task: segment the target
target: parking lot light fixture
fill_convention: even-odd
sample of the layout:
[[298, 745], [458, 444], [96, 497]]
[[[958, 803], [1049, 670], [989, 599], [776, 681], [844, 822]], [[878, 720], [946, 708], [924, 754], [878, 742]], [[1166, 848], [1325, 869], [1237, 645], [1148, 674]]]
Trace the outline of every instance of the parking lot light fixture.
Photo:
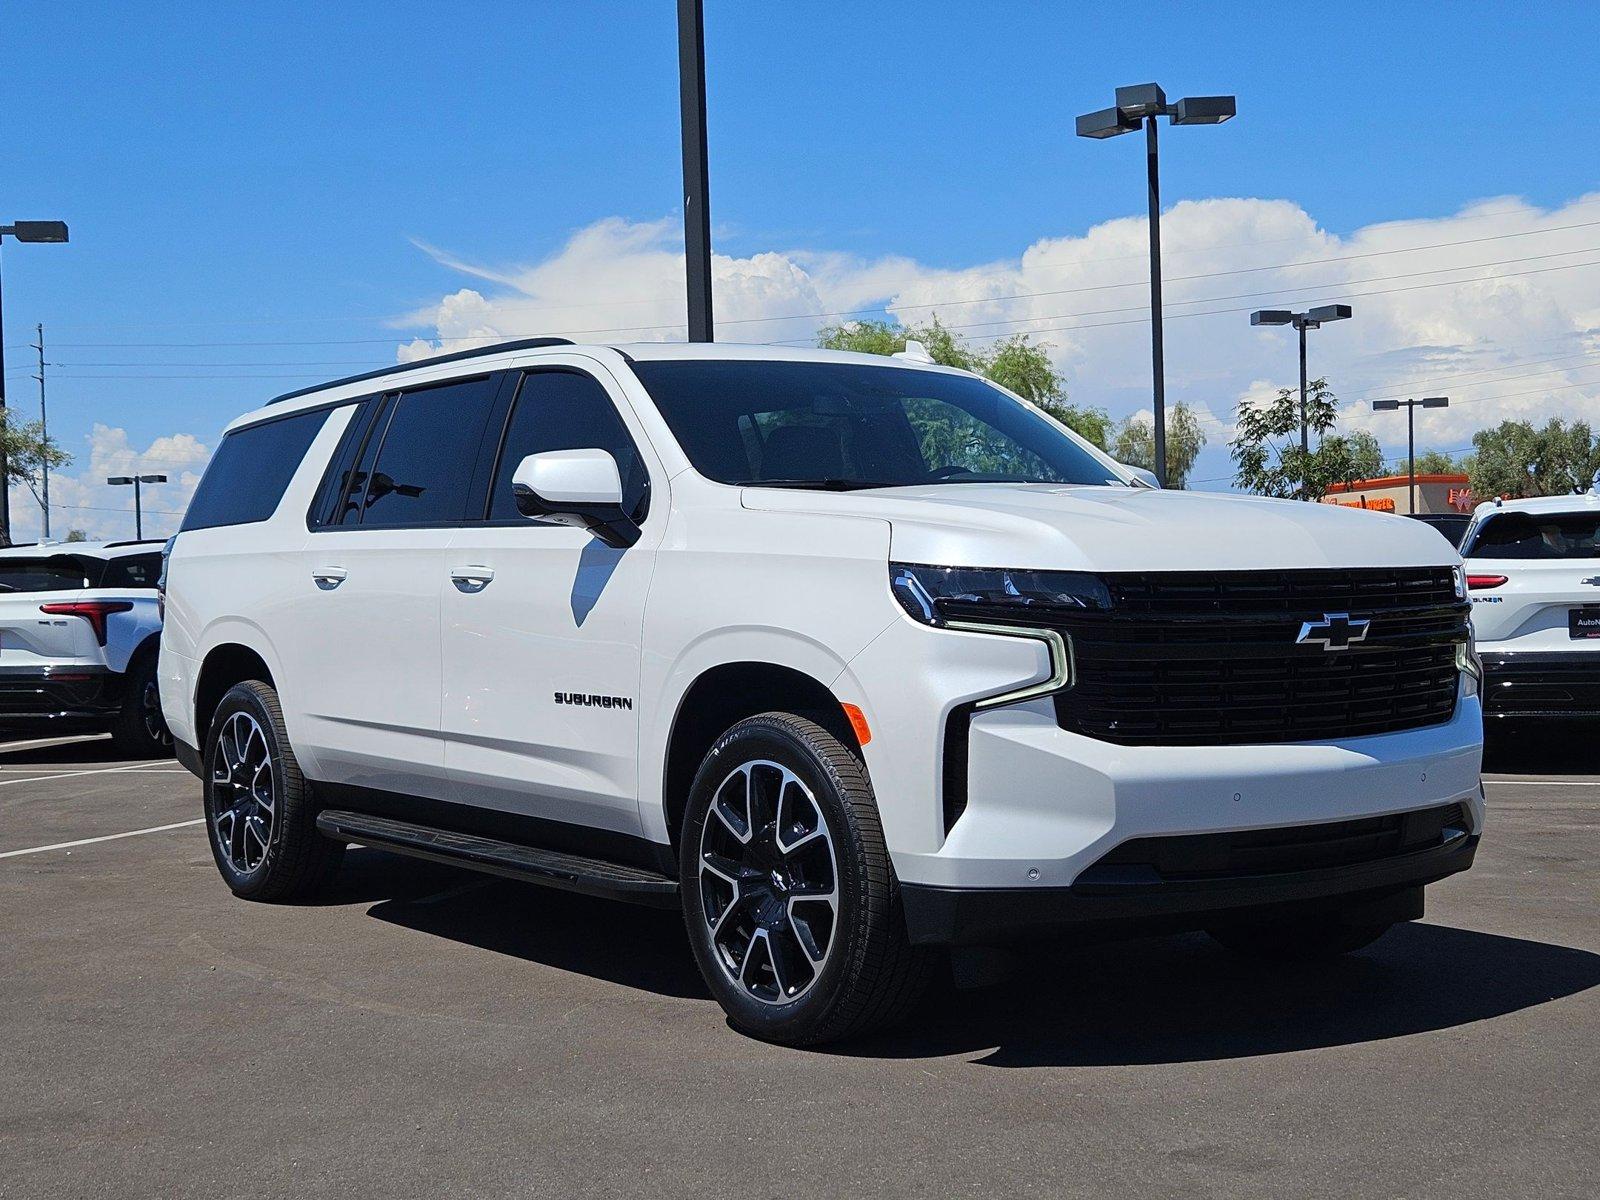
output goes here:
[[1291, 325], [1298, 331], [1301, 446], [1303, 454], [1309, 454], [1309, 435], [1307, 417], [1307, 352], [1306, 333], [1308, 329], [1317, 329], [1326, 323], [1348, 319], [1354, 314], [1351, 306], [1344, 304], [1330, 304], [1313, 308], [1300, 314], [1287, 310], [1257, 310], [1251, 314], [1250, 322], [1252, 326], [1272, 326]]
[[[68, 241], [68, 227], [64, 221], [17, 221], [8, 225], [0, 225], [0, 247], [8, 236], [21, 243], [63, 243]], [[0, 451], [0, 546], [10, 545], [9, 470], [4, 453]], [[3, 303], [0, 303], [0, 417], [4, 414], [6, 401], [5, 380]]]
[[144, 475], [107, 477], [106, 484], [114, 486], [132, 485], [134, 489], [136, 525], [136, 540], [143, 540], [142, 529], [142, 508], [141, 485], [168, 482], [168, 477], [164, 474], [146, 474]]
[[1232, 96], [1185, 97], [1170, 105], [1161, 86], [1149, 83], [1116, 88], [1114, 107], [1080, 115], [1076, 120], [1076, 135], [1101, 140], [1136, 131], [1142, 124], [1146, 131], [1147, 183], [1149, 223], [1155, 476], [1164, 488], [1167, 482], [1162, 292], [1161, 288], [1159, 170], [1157, 119], [1166, 115], [1174, 125], [1219, 124], [1236, 115], [1236, 99]]
[[1417, 407], [1430, 408], [1444, 408], [1449, 406], [1449, 397], [1427, 397], [1419, 399], [1393, 399], [1372, 401], [1373, 411], [1396, 411], [1404, 406], [1408, 412], [1408, 476], [1409, 510], [1413, 516], [1416, 512], [1416, 481], [1414, 427], [1414, 415]]

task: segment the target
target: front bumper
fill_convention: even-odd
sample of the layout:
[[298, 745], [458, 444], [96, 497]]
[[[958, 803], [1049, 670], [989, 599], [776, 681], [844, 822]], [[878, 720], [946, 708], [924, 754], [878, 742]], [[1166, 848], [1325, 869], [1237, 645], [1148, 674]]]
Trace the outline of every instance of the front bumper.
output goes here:
[[1485, 717], [1494, 720], [1569, 718], [1600, 718], [1600, 648], [1556, 652], [1508, 652], [1479, 650], [1486, 674], [1484, 701]]
[[62, 665], [37, 667], [0, 667], [0, 728], [33, 730], [44, 729], [78, 730], [101, 727], [119, 711], [122, 703], [123, 676], [104, 667]]
[[[1336, 912], [1351, 921], [1380, 923], [1421, 917], [1421, 887], [1471, 867], [1479, 837], [1468, 831], [1468, 809], [1458, 805], [1430, 811], [1449, 813], [1413, 838], [1410, 847], [1392, 840], [1394, 852], [1331, 866], [1260, 872], [1167, 872], [1152, 864], [1106, 862], [1087, 868], [1071, 886], [1060, 888], [965, 889], [902, 884], [902, 895], [909, 937], [915, 944], [988, 945], [1092, 930], [1096, 937], [1198, 929], [1269, 913], [1275, 916]], [[1197, 835], [1183, 840], [1215, 841], [1218, 835]], [[1430, 809], [1408, 817], [1428, 823]]]

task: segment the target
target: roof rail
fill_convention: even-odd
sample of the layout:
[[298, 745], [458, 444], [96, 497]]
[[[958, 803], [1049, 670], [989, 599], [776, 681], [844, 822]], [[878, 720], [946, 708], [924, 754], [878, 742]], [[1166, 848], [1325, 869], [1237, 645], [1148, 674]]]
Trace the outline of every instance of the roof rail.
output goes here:
[[569, 339], [557, 337], [537, 337], [502, 342], [366, 372], [295, 390], [275, 397], [267, 404], [275, 404], [341, 386], [379, 378], [432, 365], [466, 360], [472, 358], [527, 349], [575, 344]]
[[141, 538], [124, 540], [110, 541], [103, 543], [104, 548], [116, 548], [130, 546], [150, 544], [163, 544], [167, 539], [157, 538]]

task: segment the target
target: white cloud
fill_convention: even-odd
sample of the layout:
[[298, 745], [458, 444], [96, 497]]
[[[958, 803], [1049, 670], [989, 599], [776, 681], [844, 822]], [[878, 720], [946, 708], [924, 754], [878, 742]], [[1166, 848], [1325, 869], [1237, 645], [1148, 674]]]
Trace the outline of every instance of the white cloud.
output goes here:
[[[1600, 417], [1600, 196], [1599, 192], [1547, 210], [1514, 198], [1487, 199], [1448, 216], [1373, 224], [1341, 236], [1318, 225], [1313, 214], [1286, 200], [1239, 198], [1180, 202], [1163, 215], [1168, 396], [1201, 410], [1211, 441], [1195, 474], [1202, 478], [1229, 474], [1225, 445], [1236, 403], [1298, 382], [1294, 331], [1249, 326], [1251, 309], [1349, 302], [1356, 317], [1310, 333], [1311, 375], [1327, 375], [1353, 426], [1372, 428], [1392, 453], [1405, 445], [1403, 420], [1368, 410], [1371, 397], [1447, 393], [1453, 407], [1418, 414], [1418, 446], [1464, 448], [1475, 429], [1507, 418]], [[1107, 221], [1079, 235], [1043, 235], [1008, 259], [955, 270], [932, 268], [895, 254], [866, 259], [814, 247], [714, 258], [717, 337], [737, 341], [807, 341], [843, 311], [878, 308], [909, 322], [938, 317], [974, 341], [1024, 330], [1050, 345], [1075, 401], [1105, 406], [1117, 417], [1150, 405], [1146, 222], [1130, 217]], [[406, 327], [430, 327], [436, 336], [399, 347], [401, 361], [493, 339], [546, 333], [613, 341], [682, 338], [682, 255], [675, 222], [607, 219], [577, 231], [557, 253], [534, 265], [484, 266], [424, 245], [437, 260], [478, 281], [413, 314]]]
[[[75, 451], [75, 462], [65, 471], [52, 473], [50, 481], [52, 539], [63, 540], [71, 529], [82, 529], [91, 540], [131, 539], [135, 532], [133, 488], [104, 484], [109, 475], [166, 474], [169, 482], [142, 486], [143, 532], [146, 537], [165, 537], [175, 532], [209, 458], [210, 449], [189, 433], [158, 437], [141, 451], [131, 444], [126, 430], [96, 423], [87, 439], [87, 454]], [[10, 497], [13, 541], [32, 542], [40, 537], [42, 512], [27, 486], [13, 486]]]

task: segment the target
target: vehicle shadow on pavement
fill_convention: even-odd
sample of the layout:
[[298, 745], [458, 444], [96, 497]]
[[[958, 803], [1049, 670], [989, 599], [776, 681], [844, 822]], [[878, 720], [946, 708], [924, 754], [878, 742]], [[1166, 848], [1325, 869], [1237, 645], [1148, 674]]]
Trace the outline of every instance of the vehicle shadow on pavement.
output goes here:
[[1574, 723], [1549, 728], [1533, 729], [1490, 725], [1486, 731], [1483, 769], [1488, 772], [1537, 775], [1550, 774], [1600, 775], [1600, 729], [1594, 723]]
[[975, 1061], [999, 1067], [1148, 1065], [1239, 1058], [1369, 1042], [1463, 1025], [1557, 1000], [1600, 984], [1600, 953], [1433, 924], [1403, 924], [1363, 953], [1320, 964], [1270, 965], [1236, 957], [1197, 934], [1083, 948], [1033, 948], [1022, 972], [1009, 982], [980, 992], [937, 993], [922, 1012], [897, 1032], [837, 1048], [834, 1052], [863, 1057], [912, 1058], [990, 1051]]
[[[422, 890], [408, 877], [400, 895], [400, 877], [431, 863], [409, 862], [394, 868], [387, 897], [368, 910], [368, 915], [397, 926], [519, 959], [661, 995], [679, 998], [710, 999], [710, 994], [697, 971], [679, 912], [624, 904], [440, 866], [432, 888]], [[352, 850], [347, 858], [346, 874], [357, 855]], [[374, 863], [373, 884], [383, 868]]]
[[101, 736], [43, 746], [22, 745], [13, 749], [7, 742], [0, 742], [0, 766], [62, 766], [89, 765], [129, 761], [163, 761], [158, 759], [142, 760], [129, 760], [118, 750], [110, 736]]

